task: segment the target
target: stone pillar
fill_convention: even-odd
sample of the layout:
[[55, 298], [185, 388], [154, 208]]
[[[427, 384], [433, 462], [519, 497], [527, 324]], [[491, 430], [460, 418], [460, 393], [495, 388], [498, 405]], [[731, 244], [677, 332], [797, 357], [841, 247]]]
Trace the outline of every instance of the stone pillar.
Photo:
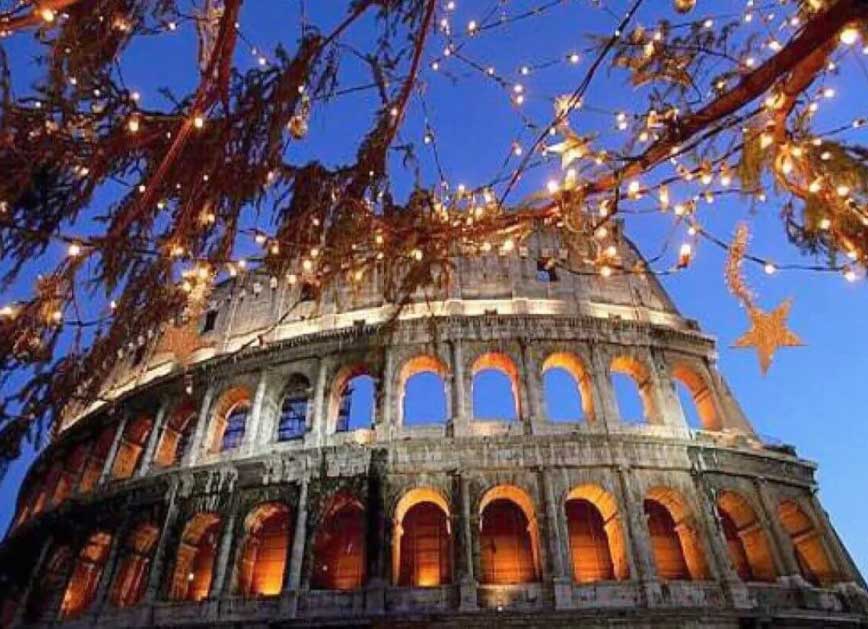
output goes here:
[[830, 559], [833, 563], [841, 581], [861, 583], [849, 556], [840, 541], [829, 519], [828, 514], [819, 502], [814, 491], [810, 496], [810, 504], [817, 520], [818, 528], [821, 535], [820, 539]]
[[794, 547], [789, 536], [780, 523], [775, 502], [764, 479], [755, 479], [754, 481], [761, 508], [763, 512], [763, 519], [767, 523], [778, 571], [781, 577], [790, 578], [795, 577], [802, 583], [801, 571], [796, 559]]
[[649, 369], [650, 385], [660, 421], [679, 436], [688, 437], [690, 432], [684, 413], [677, 395], [664, 357], [652, 347], [649, 352]]
[[477, 591], [477, 583], [475, 575], [474, 550], [474, 535], [473, 524], [475, 520], [472, 516], [468, 478], [463, 475], [456, 475], [460, 512], [455, 528], [458, 552], [456, 558], [456, 574], [459, 586], [460, 599], [459, 608], [462, 611], [476, 610], [478, 606]]
[[132, 513], [128, 511], [123, 518], [121, 523], [117, 528], [111, 539], [108, 555], [104, 564], [103, 569], [91, 607], [95, 616], [99, 616], [105, 606], [109, 591], [110, 585], [115, 575], [118, 551], [125, 541], [124, 537], [127, 533], [128, 524]]
[[616, 432], [621, 430], [622, 424], [619, 410], [612, 386], [609, 367], [600, 349], [594, 344], [589, 344], [590, 368], [590, 374], [594, 396], [594, 404], [595, 424], [601, 432]]
[[525, 423], [526, 433], [531, 434], [534, 426], [546, 420], [542, 405], [542, 381], [527, 341], [520, 338], [521, 360], [521, 391], [522, 419]]
[[450, 371], [452, 379], [451, 385], [452, 407], [452, 414], [451, 421], [454, 431], [459, 434], [466, 429], [469, 419], [466, 399], [465, 380], [465, 372], [464, 368], [462, 343], [460, 339], [453, 339], [450, 343], [450, 360], [451, 362]]
[[372, 461], [369, 467], [367, 482], [367, 502], [366, 506], [367, 524], [366, 536], [367, 550], [368, 581], [365, 590], [365, 613], [381, 614], [385, 612], [386, 564], [386, 556], [388, 545], [386, 525], [384, 480], [381, 468]]
[[148, 473], [152, 466], [154, 453], [161, 437], [162, 430], [168, 414], [169, 404], [168, 400], [164, 399], [161, 403], [156, 415], [153, 426], [140, 461], [138, 469], [135, 474], [136, 477], [143, 477]]
[[48, 553], [53, 543], [53, 539], [50, 535], [43, 542], [38, 555], [33, 565], [33, 568], [21, 593], [20, 599], [10, 626], [16, 627], [24, 625], [24, 615], [26, 608], [28, 599], [37, 581], [41, 576], [45, 562], [48, 557]]
[[312, 428], [313, 442], [310, 446], [319, 447], [323, 444], [327, 430], [328, 414], [325, 401], [325, 394], [328, 365], [325, 358], [320, 357], [318, 367], [317, 378], [315, 383], [312, 418]]
[[307, 536], [308, 495], [309, 479], [305, 477], [301, 482], [296, 512], [295, 526], [287, 564], [287, 575], [284, 580], [281, 597], [281, 610], [291, 617], [297, 616], [298, 601], [301, 587], [301, 575]]
[[214, 574], [209, 592], [209, 599], [216, 599], [222, 597], [226, 589], [231, 585], [227, 580], [227, 573], [231, 570], [230, 557], [235, 535], [235, 522], [236, 516], [234, 504], [229, 514], [222, 528], [221, 537], [215, 559]]
[[248, 424], [245, 430], [244, 443], [244, 454], [247, 456], [251, 455], [257, 447], [258, 439], [258, 435], [262, 425], [263, 407], [263, 403], [267, 386], [267, 372], [264, 368], [259, 375]]
[[384, 351], [385, 355], [382, 384], [382, 392], [380, 398], [381, 402], [379, 412], [375, 418], [377, 425], [377, 433], [378, 439], [391, 439], [394, 433], [395, 428], [392, 423], [396, 420], [393, 416], [393, 410], [395, 402], [394, 397], [394, 351], [391, 347], [387, 347]]
[[630, 550], [629, 557], [633, 557], [630, 563], [631, 575], [640, 583], [646, 606], [656, 606], [661, 598], [655, 563], [642, 502], [635, 489], [635, 481], [631, 470], [624, 466], [619, 466], [617, 470], [621, 495], [625, 513], [624, 521]]
[[109, 451], [106, 458], [98, 483], [98, 485], [105, 484], [109, 479], [121, 441], [124, 435], [128, 419], [128, 415], [125, 412], [118, 425]]
[[153, 555], [143, 600], [144, 605], [152, 604], [156, 599], [164, 566], [166, 555], [166, 547], [168, 543], [169, 532], [174, 525], [177, 514], [176, 498], [177, 492], [177, 479], [169, 491], [166, 512]]
[[563, 511], [559, 506], [554, 490], [554, 484], [551, 469], [542, 469], [540, 475], [544, 491], [544, 496], [546, 520], [546, 537], [549, 543], [549, 553], [551, 557], [552, 571], [552, 580], [555, 599], [555, 607], [559, 609], [568, 609], [573, 607], [572, 600], [572, 583], [567, 571], [569, 548], [564, 538], [561, 524]]
[[216, 385], [212, 384], [206, 389], [197, 419], [192, 441], [185, 454], [182, 463], [182, 467], [188, 467], [196, 464], [200, 458], [204, 440], [213, 398], [216, 391]]

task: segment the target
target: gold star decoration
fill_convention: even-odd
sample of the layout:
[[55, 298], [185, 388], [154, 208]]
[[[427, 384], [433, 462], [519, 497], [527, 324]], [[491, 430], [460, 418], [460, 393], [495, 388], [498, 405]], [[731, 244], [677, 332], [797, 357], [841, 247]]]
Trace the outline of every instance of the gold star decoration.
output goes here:
[[186, 323], [179, 325], [172, 325], [165, 330], [159, 342], [159, 351], [171, 352], [180, 366], [184, 367], [188, 366], [193, 353], [200, 349], [213, 346], [213, 342], [203, 342], [200, 336], [196, 319], [191, 319]]
[[546, 151], [560, 154], [562, 169], [566, 169], [572, 162], [586, 155], [588, 151], [588, 139], [578, 135], [569, 129], [563, 131], [565, 140], [563, 142], [546, 147]]
[[770, 366], [775, 352], [781, 347], [803, 346], [802, 341], [797, 335], [787, 328], [787, 320], [791, 306], [791, 300], [787, 299], [768, 314], [759, 308], [752, 306], [747, 310], [751, 321], [751, 327], [749, 331], [735, 341], [733, 347], [740, 348], [753, 347], [757, 350], [761, 371], [764, 376]]

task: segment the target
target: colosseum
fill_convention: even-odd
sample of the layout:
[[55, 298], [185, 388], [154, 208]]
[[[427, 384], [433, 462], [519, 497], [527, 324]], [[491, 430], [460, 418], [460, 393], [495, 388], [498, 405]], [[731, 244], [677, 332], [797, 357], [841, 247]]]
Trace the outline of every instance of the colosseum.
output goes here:
[[[10, 531], [0, 549], [0, 618], [4, 626], [438, 626], [823, 627], [868, 625], [866, 585], [818, 501], [814, 465], [786, 445], [769, 443], [756, 434], [715, 367], [715, 343], [694, 322], [681, 316], [653, 275], [568, 272], [578, 254], [542, 225], [518, 247], [495, 247], [482, 255], [456, 258], [452, 281], [443, 290], [419, 292], [400, 311], [384, 297], [382, 273], [317, 293], [312, 284], [250, 271], [216, 287], [193, 333], [132, 338], [103, 400], [66, 418], [26, 476]], [[573, 416], [552, 418], [545, 380], [557, 375], [577, 401]], [[613, 379], [630, 378], [641, 402], [643, 418], [623, 417]], [[478, 391], [484, 378], [504, 410], [497, 417], [480, 413]], [[675, 387], [686, 387], [701, 425], [692, 426]], [[637, 251], [627, 246], [624, 265], [638, 261]]]

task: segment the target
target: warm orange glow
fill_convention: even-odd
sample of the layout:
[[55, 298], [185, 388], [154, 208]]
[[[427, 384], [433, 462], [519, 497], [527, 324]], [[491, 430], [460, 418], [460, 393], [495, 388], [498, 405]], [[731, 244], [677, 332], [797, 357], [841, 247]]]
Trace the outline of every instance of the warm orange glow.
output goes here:
[[690, 577], [678, 534], [675, 529], [676, 525], [670, 512], [661, 504], [655, 500], [648, 500], [644, 501], [644, 506], [658, 577], [663, 580], [689, 580]]
[[116, 427], [114, 425], [105, 427], [93, 445], [91, 450], [87, 458], [87, 462], [80, 483], [79, 488], [82, 493], [86, 493], [92, 490], [98, 481], [100, 477], [113, 441], [115, 435]]
[[806, 513], [795, 500], [786, 500], [778, 506], [778, 515], [782, 525], [792, 540], [800, 570], [806, 581], [815, 585], [827, 585], [836, 581], [828, 556], [823, 545], [820, 533]]
[[489, 501], [484, 507], [481, 514], [480, 546], [482, 570], [481, 581], [487, 584], [513, 584], [533, 582], [539, 578], [536, 562], [535, 540], [531, 533], [532, 524], [522, 508], [510, 499], [497, 497]]
[[174, 411], [164, 427], [154, 458], [154, 464], [159, 467], [169, 467], [179, 464], [184, 454], [194, 427], [195, 409], [189, 402], [182, 405]]
[[583, 363], [576, 355], [566, 352], [557, 352], [548, 356], [542, 365], [542, 372], [557, 368], [563, 369], [574, 378], [580, 391], [583, 416], [588, 421], [594, 421], [593, 387], [591, 378]]
[[730, 491], [724, 491], [719, 494], [717, 504], [722, 527], [726, 538], [729, 555], [733, 565], [742, 580], [759, 581], [775, 581], [776, 575], [767, 536], [752, 507], [742, 496]]
[[61, 617], [66, 618], [74, 617], [85, 611], [93, 601], [109, 552], [112, 536], [104, 532], [97, 532], [92, 535], [80, 552], [71, 576], [68, 582], [61, 606]]
[[248, 516], [246, 524], [247, 536], [244, 542], [244, 549], [238, 566], [239, 576], [239, 591], [245, 596], [270, 596], [279, 594], [283, 585], [287, 554], [290, 544], [290, 514], [287, 506], [277, 503], [268, 503], [257, 508]]
[[[655, 558], [658, 558], [658, 576], [663, 579], [674, 579], [683, 578], [695, 580], [707, 579], [709, 574], [701, 539], [691, 513], [683, 496], [674, 488], [657, 486], [648, 491], [645, 503], [649, 529], [652, 535], [652, 545], [658, 544], [659, 556], [655, 549]], [[681, 569], [680, 563], [685, 564], [686, 572]], [[674, 576], [663, 576], [668, 573]]]
[[683, 383], [689, 391], [696, 407], [697, 414], [706, 430], [720, 430], [722, 426], [716, 408], [713, 393], [703, 377], [696, 371], [683, 364], [678, 364], [672, 369], [672, 377]]
[[52, 548], [47, 561], [36, 581], [32, 590], [26, 602], [25, 613], [25, 619], [29, 622], [35, 621], [46, 615], [48, 611], [55, 610], [65, 590], [67, 579], [71, 569], [74, 557], [72, 551], [69, 546], [63, 545]]
[[173, 600], [201, 601], [208, 596], [211, 584], [213, 567], [218, 541], [218, 537], [222, 523], [219, 515], [212, 513], [199, 513], [190, 520], [186, 526], [178, 548], [169, 596]]
[[451, 582], [450, 565], [451, 543], [449, 525], [447, 515], [441, 507], [431, 502], [419, 502], [408, 509], [400, 524], [400, 562], [398, 584], [402, 586], [429, 587], [444, 585]]
[[127, 537], [110, 593], [110, 599], [115, 606], [122, 607], [132, 606], [139, 602], [144, 593], [153, 552], [159, 533], [159, 528], [152, 522], [143, 522], [134, 528]]
[[587, 583], [597, 581], [614, 579], [614, 570], [603, 518], [598, 509], [589, 500], [577, 499], [568, 501], [565, 506], [569, 535], [574, 577], [577, 583]]
[[360, 588], [364, 584], [366, 568], [365, 529], [364, 512], [360, 503], [350, 498], [341, 497], [335, 500], [332, 508], [327, 513], [317, 532], [314, 544], [314, 559], [312, 585], [313, 589], [340, 590], [351, 590]]
[[651, 378], [648, 369], [642, 362], [635, 358], [630, 356], [618, 356], [613, 359], [610, 366], [610, 372], [625, 374], [633, 379], [637, 387], [642, 402], [644, 414], [646, 421], [653, 423], [659, 423], [659, 418], [654, 400], [653, 388]]
[[112, 468], [111, 477], [115, 479], [123, 479], [130, 478], [135, 471], [140, 459], [148, 437], [153, 426], [153, 420], [147, 416], [142, 416], [129, 423], [123, 433]]

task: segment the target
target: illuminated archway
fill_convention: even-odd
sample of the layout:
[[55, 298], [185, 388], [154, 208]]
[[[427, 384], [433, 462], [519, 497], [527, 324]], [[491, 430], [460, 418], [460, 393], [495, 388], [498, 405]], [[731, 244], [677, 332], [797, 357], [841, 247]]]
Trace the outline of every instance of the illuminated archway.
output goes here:
[[[548, 356], [542, 365], [543, 384], [546, 395], [545, 402], [547, 417], [551, 420], [578, 420], [583, 419], [590, 422], [594, 420], [593, 386], [590, 375], [579, 358], [574, 354], [566, 352], [557, 352]], [[550, 399], [550, 388], [547, 378], [563, 372], [571, 381], [571, 388], [575, 387], [575, 395], [579, 398], [575, 402], [575, 408], [573, 413], [566, 413], [574, 416], [554, 417], [555, 400]]]
[[29, 622], [33, 622], [50, 613], [56, 613], [61, 602], [74, 561], [74, 556], [71, 548], [66, 544], [53, 546], [27, 600], [25, 610], [25, 617]]
[[776, 573], [767, 536], [753, 509], [744, 497], [732, 491], [722, 491], [717, 498], [717, 505], [730, 559], [740, 578], [745, 581], [775, 581]]
[[180, 464], [190, 444], [193, 430], [195, 425], [196, 410], [191, 401], [186, 401], [176, 408], [165, 423], [157, 450], [154, 457], [154, 465], [163, 468], [172, 467]]
[[[488, 352], [479, 356], [474, 362], [471, 368], [473, 409], [473, 417], [477, 419], [517, 420], [521, 415], [519, 388], [519, 374], [516, 365], [509, 356], [501, 352]], [[506, 400], [505, 405], [501, 412], [494, 413], [485, 411], [484, 406], [495, 401]]]
[[393, 567], [392, 571], [394, 584], [402, 586], [429, 587], [451, 583], [451, 529], [448, 503], [441, 493], [432, 488], [416, 488], [407, 492], [397, 504], [393, 521], [392, 554]]
[[311, 584], [314, 589], [335, 590], [353, 590], [364, 586], [366, 573], [365, 522], [365, 513], [362, 504], [356, 499], [346, 495], [340, 495], [333, 500], [331, 506], [326, 512], [316, 533], [313, 551], [314, 557]]
[[64, 459], [63, 470], [54, 489], [52, 500], [52, 504], [60, 504], [74, 491], [76, 483], [87, 461], [88, 447], [86, 443], [79, 443], [70, 450]]
[[61, 606], [61, 618], [68, 618], [75, 617], [85, 611], [93, 602], [99, 582], [102, 576], [112, 540], [112, 536], [108, 532], [100, 531], [90, 536], [79, 554], [66, 588]]
[[[448, 369], [439, 358], [428, 355], [421, 355], [410, 359], [403, 364], [398, 374], [398, 388], [401, 398], [400, 404], [402, 425], [411, 425], [443, 423], [448, 419], [448, 402], [446, 384]], [[424, 395], [424, 403], [419, 399]]]
[[111, 477], [115, 479], [126, 479], [131, 477], [137, 468], [148, 438], [153, 426], [153, 419], [148, 416], [141, 416], [127, 424], [123, 434], [112, 466]]
[[[702, 428], [709, 430], [721, 430], [721, 424], [715, 404], [713, 391], [708, 385], [703, 376], [687, 365], [680, 363], [674, 366], [672, 370], [672, 376], [677, 383], [681, 383], [689, 393], [694, 407]], [[689, 416], [688, 409], [684, 409], [685, 418]]]
[[657, 486], [649, 491], [644, 502], [644, 506], [658, 577], [664, 580], [702, 580], [708, 578], [708, 569], [701, 541], [686, 502], [676, 490]]
[[616, 501], [612, 495], [597, 485], [585, 484], [573, 488], [567, 496], [564, 507], [566, 514], [574, 579], [580, 583], [611, 579], [622, 580], [629, 578], [629, 566], [625, 539]]
[[778, 507], [778, 515], [783, 527], [790, 537], [794, 547], [796, 557], [801, 573], [805, 580], [814, 585], [828, 585], [836, 581], [830, 560], [823, 545], [820, 532], [816, 528], [811, 520], [795, 499], [790, 499], [780, 503]]
[[511, 485], [502, 485], [491, 489], [484, 495], [479, 507], [480, 519], [480, 544], [481, 582], [488, 584], [517, 584], [539, 581], [541, 574], [541, 565], [539, 553], [539, 532], [532, 501], [525, 491]]
[[136, 605], [141, 599], [144, 593], [151, 564], [153, 554], [159, 533], [159, 527], [154, 522], [141, 522], [130, 532], [125, 541], [124, 547], [113, 582], [110, 594], [110, 599], [113, 604], [119, 607], [128, 607]]
[[94, 443], [87, 457], [87, 462], [80, 483], [79, 488], [82, 493], [88, 493], [93, 489], [99, 480], [113, 441], [116, 430], [116, 426], [112, 425], [104, 428]]
[[618, 356], [613, 359], [610, 366], [611, 378], [622, 420], [629, 422], [634, 422], [639, 418], [632, 417], [630, 412], [626, 410], [630, 405], [625, 391], [618, 391], [622, 388], [617, 380], [615, 375], [627, 376], [634, 387], [641, 403], [642, 415], [642, 421], [649, 423], [657, 423], [659, 420], [655, 403], [652, 381], [648, 368], [639, 360], [630, 356]]
[[168, 597], [173, 600], [201, 601], [208, 596], [213, 575], [214, 562], [218, 543], [218, 538], [222, 522], [219, 514], [207, 512], [197, 514], [186, 523], [178, 548]]
[[331, 432], [347, 432], [359, 429], [370, 428], [374, 420], [374, 409], [377, 392], [375, 382], [368, 368], [363, 363], [342, 367], [336, 375], [329, 400], [329, 426]]
[[212, 420], [211, 435], [208, 448], [211, 453], [215, 453], [232, 450], [240, 446], [246, 433], [247, 423], [252, 407], [252, 397], [248, 388], [238, 386], [225, 391], [214, 406], [211, 414]]
[[258, 506], [251, 511], [244, 523], [245, 536], [237, 567], [239, 593], [246, 597], [273, 596], [280, 593], [283, 585], [288, 550], [291, 546], [290, 509], [282, 503], [270, 502]]

